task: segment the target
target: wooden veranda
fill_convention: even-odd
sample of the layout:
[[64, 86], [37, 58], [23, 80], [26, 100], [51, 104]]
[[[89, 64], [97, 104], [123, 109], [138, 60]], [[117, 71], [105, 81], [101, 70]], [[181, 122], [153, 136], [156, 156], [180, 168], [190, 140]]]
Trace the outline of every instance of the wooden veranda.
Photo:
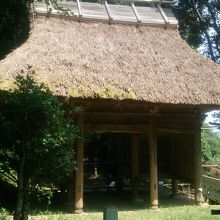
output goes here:
[[82, 138], [78, 141], [77, 148], [77, 163], [78, 169], [75, 176], [75, 212], [80, 214], [83, 210], [83, 179], [84, 173], [83, 169], [84, 147], [83, 137], [86, 132], [106, 133], [129, 133], [132, 137], [132, 150], [131, 154], [132, 172], [132, 182], [133, 194], [134, 200], [138, 195], [138, 181], [139, 177], [138, 158], [138, 138], [141, 135], [147, 137], [149, 148], [149, 159], [146, 155], [146, 160], [149, 160], [150, 168], [149, 176], [150, 182], [150, 203], [152, 209], [157, 209], [159, 204], [158, 197], [158, 173], [157, 150], [157, 137], [162, 135], [171, 138], [172, 149], [170, 157], [171, 159], [170, 163], [171, 165], [167, 175], [173, 182], [173, 190], [175, 190], [175, 184], [176, 180], [186, 180], [190, 181], [194, 184], [195, 192], [195, 200], [196, 204], [202, 203], [201, 182], [201, 154], [200, 131], [202, 119], [202, 112], [205, 110], [200, 107], [181, 105], [160, 105], [150, 104], [142, 102], [124, 101], [86, 100], [75, 101], [81, 110], [77, 113], [76, 117], [80, 126], [80, 133]]

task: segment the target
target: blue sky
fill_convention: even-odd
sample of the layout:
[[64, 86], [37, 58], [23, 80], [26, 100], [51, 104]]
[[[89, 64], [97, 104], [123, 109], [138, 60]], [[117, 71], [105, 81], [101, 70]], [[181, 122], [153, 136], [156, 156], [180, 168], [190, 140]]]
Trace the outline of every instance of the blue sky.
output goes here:
[[[211, 112], [207, 112], [206, 116], [207, 114], [207, 116], [205, 120], [203, 121], [208, 124], [210, 122], [214, 122], [215, 119], [214, 119], [212, 115], [213, 115], [214, 112], [218, 112], [216, 111], [209, 111]], [[213, 132], [215, 132], [220, 133], [220, 130], [216, 128], [213, 128]]]

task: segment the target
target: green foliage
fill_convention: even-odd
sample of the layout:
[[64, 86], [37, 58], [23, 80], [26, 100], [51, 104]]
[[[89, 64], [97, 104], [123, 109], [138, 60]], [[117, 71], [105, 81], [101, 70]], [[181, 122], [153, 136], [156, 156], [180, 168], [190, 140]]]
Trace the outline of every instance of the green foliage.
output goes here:
[[216, 134], [209, 130], [203, 130], [201, 135], [202, 151], [202, 162], [205, 164], [220, 164], [220, 136], [219, 138]]
[[183, 1], [185, 0], [179, 0], [178, 3], [175, 8], [176, 15], [179, 21], [179, 28], [181, 36], [185, 39], [186, 39], [189, 44], [195, 46], [193, 47], [198, 47], [201, 43], [202, 45], [202, 38], [200, 30], [199, 22], [198, 21], [197, 16], [193, 9], [192, 2], [189, 0]]
[[220, 2], [217, 0], [179, 0], [175, 6], [174, 9], [179, 22], [179, 28], [181, 36], [192, 46], [195, 48], [202, 46], [202, 50], [203, 54], [210, 58], [215, 62], [220, 63], [220, 43], [219, 45], [220, 37]]
[[10, 50], [14, 48], [26, 40], [29, 34], [30, 25], [29, 22], [29, 12], [28, 3], [27, 5], [28, 0], [0, 0], [0, 54], [0, 59], [4, 57]]
[[19, 75], [16, 78], [17, 89], [12, 93], [8, 95], [6, 99], [1, 99], [0, 105], [2, 110], [0, 113], [0, 128], [1, 132], [0, 136], [1, 140], [0, 147], [0, 154], [3, 160], [7, 162], [7, 166], [12, 168], [17, 171], [23, 154], [25, 153], [27, 172], [26, 174], [30, 176], [35, 171], [35, 175], [44, 173], [47, 174], [57, 173], [60, 169], [54, 169], [59, 166], [68, 170], [71, 170], [72, 164], [63, 163], [67, 161], [72, 161], [73, 157], [72, 148], [67, 147], [72, 144], [76, 137], [77, 128], [67, 121], [64, 117], [64, 113], [61, 108], [61, 104], [57, 100], [46, 87], [42, 83], [39, 87], [37, 84], [29, 74], [26, 78]]
[[24, 77], [20, 75], [16, 76], [16, 88], [8, 94], [0, 90], [0, 162], [0, 171], [3, 173], [11, 173], [11, 169], [16, 173], [18, 188], [20, 183], [24, 194], [28, 195], [36, 190], [31, 190], [41, 184], [47, 185], [51, 182], [55, 183], [70, 173], [75, 169], [74, 151], [73, 144], [77, 137], [78, 127], [72, 124], [65, 116], [62, 105], [43, 83], [38, 85], [33, 78], [33, 71]]
[[32, 186], [31, 191], [31, 193], [30, 191], [31, 196], [30, 200], [35, 201], [39, 203], [45, 203], [46, 201], [47, 208], [51, 205], [51, 201], [53, 197], [53, 193], [55, 189], [55, 186], [52, 184], [47, 184], [47, 187], [43, 186], [38, 186], [33, 188]]
[[1, 209], [0, 207], [0, 220], [7, 220], [7, 218], [9, 214], [8, 210], [2, 207]]

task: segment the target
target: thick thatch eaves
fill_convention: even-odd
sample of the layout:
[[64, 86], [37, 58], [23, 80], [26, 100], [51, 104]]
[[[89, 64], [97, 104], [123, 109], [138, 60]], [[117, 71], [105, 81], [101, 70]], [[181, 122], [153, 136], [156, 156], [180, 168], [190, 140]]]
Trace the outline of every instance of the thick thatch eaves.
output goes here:
[[10, 54], [6, 58], [0, 62], [0, 79], [2, 88], [7, 88], [11, 86], [12, 76], [30, 66], [36, 71], [35, 77], [40, 81], [45, 82], [56, 95], [91, 98], [105, 98], [121, 100], [130, 99], [144, 101], [154, 103], [162, 103], [204, 105], [220, 105], [220, 67], [208, 59], [203, 57], [191, 49], [180, 37], [177, 30], [171, 29], [166, 29], [155, 27], [119, 25], [109, 25], [105, 23], [87, 23], [61, 19], [57, 18], [51, 18], [39, 17], [34, 22], [30, 37], [25, 43]]

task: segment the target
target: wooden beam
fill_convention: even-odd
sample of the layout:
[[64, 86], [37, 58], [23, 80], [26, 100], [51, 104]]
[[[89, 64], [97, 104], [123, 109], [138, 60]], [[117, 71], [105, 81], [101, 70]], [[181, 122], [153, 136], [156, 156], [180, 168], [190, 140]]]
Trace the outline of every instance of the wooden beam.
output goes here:
[[157, 128], [157, 133], [160, 134], [181, 134], [181, 133], [185, 134], [189, 134], [193, 133], [193, 130], [189, 128], [177, 128], [173, 127], [175, 128]]
[[[85, 132], [95, 132], [100, 133], [109, 132], [116, 133], [114, 132], [123, 133], [148, 133], [149, 131], [149, 127], [148, 125], [134, 124], [85, 124]], [[193, 129], [187, 128], [174, 128], [170, 127], [172, 128], [159, 128], [157, 129], [157, 133], [159, 134], [186, 133], [193, 133]]]
[[138, 179], [139, 173], [139, 162], [138, 164], [139, 159], [138, 157], [139, 151], [138, 136], [135, 134], [133, 134], [132, 137], [132, 181], [133, 197], [133, 201], [135, 201], [139, 200], [139, 194], [138, 196], [139, 187], [139, 183]]
[[157, 209], [158, 207], [158, 179], [157, 160], [157, 136], [156, 125], [155, 121], [156, 121], [154, 116], [151, 116], [150, 120], [149, 129], [149, 153], [150, 159], [149, 157], [150, 163], [150, 204], [152, 209]]
[[[96, 109], [102, 108], [103, 110], [103, 106], [108, 106], [108, 108], [108, 109], [112, 109], [112, 108], [115, 104], [119, 105], [118, 104], [122, 105], [122, 107], [126, 112], [126, 109], [138, 109], [144, 111], [148, 111], [150, 107], [151, 108], [156, 106], [162, 111], [170, 112], [174, 113], [179, 112], [192, 113], [195, 111], [193, 110], [198, 110], [200, 112], [205, 112], [218, 109], [220, 105], [209, 105], [201, 104], [199, 105], [187, 104], [159, 103], [147, 103], [146, 101], [126, 100], [120, 100], [98, 99], [75, 98], [71, 97], [71, 101], [77, 106], [82, 106], [87, 105], [87, 103], [91, 104], [91, 108], [92, 106]], [[164, 24], [160, 24], [160, 26], [164, 27]], [[135, 22], [131, 22], [134, 24], [137, 23], [135, 19]], [[143, 21], [140, 25], [144, 25]], [[70, 19], [74, 19], [72, 17], [71, 15]], [[175, 25], [176, 29], [177, 25]], [[107, 108], [104, 108], [106, 110]], [[169, 26], [172, 24], [168, 25]]]
[[76, 160], [77, 170], [75, 174], [75, 213], [77, 214], [81, 214], [83, 211], [83, 196], [84, 174], [84, 166], [83, 162], [84, 154], [84, 128], [83, 117], [79, 117], [80, 135], [80, 137], [77, 143], [76, 148]]
[[194, 138], [194, 171], [195, 179], [194, 177], [195, 187], [195, 202], [198, 206], [199, 205], [203, 202], [202, 189], [202, 172], [201, 153], [201, 126], [200, 115], [196, 115], [195, 118]]
[[[106, 112], [102, 111], [80, 111], [73, 113], [77, 115], [92, 116], [105, 116], [103, 117], [110, 116], [114, 117], [117, 116], [130, 116], [128, 117], [134, 116], [147, 117], [151, 115], [151, 113], [149, 112], [129, 112], [123, 111], [125, 112], [117, 111]], [[192, 113], [180, 113], [168, 113], [158, 112], [157, 114], [159, 117], [166, 118], [168, 117], [173, 118], [171, 117], [176, 118], [178, 117], [183, 118], [194, 118], [194, 114]]]
[[101, 133], [108, 132], [129, 133], [147, 133], [148, 131], [148, 126], [144, 125], [130, 125], [122, 124], [124, 125], [110, 124], [86, 124], [85, 127], [85, 131], [88, 132], [94, 132]]

